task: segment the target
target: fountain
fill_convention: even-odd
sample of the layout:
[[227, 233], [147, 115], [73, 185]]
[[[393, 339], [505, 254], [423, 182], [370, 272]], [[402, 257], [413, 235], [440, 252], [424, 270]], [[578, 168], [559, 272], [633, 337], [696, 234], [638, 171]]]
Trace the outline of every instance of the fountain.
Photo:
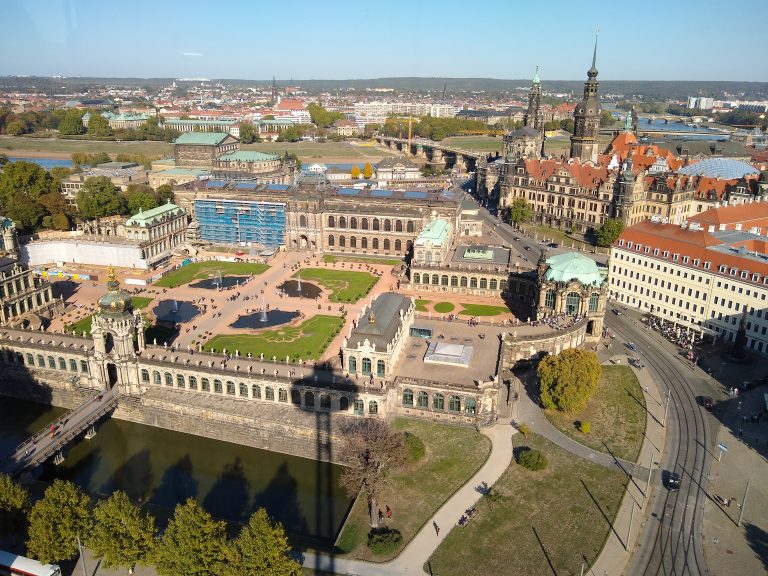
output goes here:
[[318, 286], [312, 283], [306, 282], [302, 282], [300, 278], [295, 279], [297, 280], [288, 280], [279, 285], [278, 289], [284, 293], [287, 297], [294, 297], [314, 299], [319, 298], [322, 292]]
[[245, 283], [248, 277], [242, 276], [217, 276], [208, 278], [189, 284], [191, 288], [215, 290], [219, 291], [224, 289], [233, 288]]
[[260, 316], [260, 320], [262, 323], [266, 323], [268, 318], [267, 316], [265, 296], [262, 293], [262, 307]]
[[301, 273], [297, 274], [297, 291], [301, 297], [302, 292], [302, 288], [300, 274]]
[[153, 309], [154, 316], [159, 322], [163, 322], [173, 324], [188, 322], [200, 313], [199, 308], [190, 302], [180, 301], [175, 300], [161, 300]]

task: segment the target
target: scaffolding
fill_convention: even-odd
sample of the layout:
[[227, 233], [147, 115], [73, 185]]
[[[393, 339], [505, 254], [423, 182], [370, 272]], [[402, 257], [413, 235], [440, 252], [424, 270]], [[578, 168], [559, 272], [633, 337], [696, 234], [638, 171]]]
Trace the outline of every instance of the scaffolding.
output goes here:
[[274, 249], [284, 244], [286, 221], [285, 204], [259, 201], [212, 199], [195, 199], [195, 216], [200, 225], [200, 238], [218, 244], [256, 245]]

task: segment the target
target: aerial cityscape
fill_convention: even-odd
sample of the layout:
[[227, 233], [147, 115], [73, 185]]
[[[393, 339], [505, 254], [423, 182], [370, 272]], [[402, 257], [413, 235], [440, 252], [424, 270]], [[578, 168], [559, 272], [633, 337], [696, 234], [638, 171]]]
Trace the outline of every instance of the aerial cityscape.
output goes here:
[[114, 3], [11, 1], [5, 6], [0, 51], [0, 574], [35, 576], [139, 576], [510, 575], [755, 575], [768, 573], [768, 94], [766, 35], [746, 31], [733, 43], [726, 21], [764, 17], [764, 6], [752, 0], [717, 7], [684, 0], [645, 20], [621, 5], [493, 2], [474, 7], [457, 1], [363, 5], [345, 0], [264, 5], [237, 0], [215, 5], [194, 1]]

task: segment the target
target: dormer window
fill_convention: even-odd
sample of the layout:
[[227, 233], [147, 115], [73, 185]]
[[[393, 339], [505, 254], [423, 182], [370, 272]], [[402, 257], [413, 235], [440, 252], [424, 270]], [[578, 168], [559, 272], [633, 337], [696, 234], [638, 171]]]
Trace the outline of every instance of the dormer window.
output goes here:
[[655, 249], [654, 248], [653, 253], [654, 256], [658, 256], [660, 252], [660, 250], [659, 249]]
[[627, 247], [628, 249], [632, 249], [634, 244], [632, 241], [631, 241], [627, 243]]
[[688, 256], [684, 256], [683, 258], [683, 262], [684, 264], [688, 264], [689, 262], [689, 258]]
[[731, 268], [730, 271], [730, 275], [732, 276], [736, 276], [737, 272], [737, 269], [735, 268]]
[[646, 254], [650, 253], [650, 246], [646, 246], [644, 251]]
[[663, 257], [665, 258], [669, 258], [669, 253], [670, 255], [669, 251], [664, 251], [663, 253]]
[[718, 269], [719, 272], [721, 273], [725, 273], [727, 269], [728, 268], [724, 265], [720, 265]]
[[693, 264], [696, 267], [700, 266], [700, 262], [701, 263], [700, 259], [694, 259]]
[[676, 262], [679, 260], [679, 254], [674, 254], [673, 257], [673, 261]]
[[752, 277], [752, 282], [758, 282], [760, 277], [759, 278], [759, 274], [753, 274]]
[[746, 270], [741, 272], [741, 277], [742, 279], [746, 279], [747, 278], [749, 273]]
[[705, 270], [709, 270], [711, 267], [711, 262], [707, 261], [704, 264], [704, 268]]

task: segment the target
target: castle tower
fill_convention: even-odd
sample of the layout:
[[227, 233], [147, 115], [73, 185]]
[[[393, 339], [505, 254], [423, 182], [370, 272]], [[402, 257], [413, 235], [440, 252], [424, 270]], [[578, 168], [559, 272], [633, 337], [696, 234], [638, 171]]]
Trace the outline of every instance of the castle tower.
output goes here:
[[622, 166], [621, 174], [617, 182], [618, 190], [618, 196], [615, 211], [615, 218], [623, 220], [625, 226], [629, 226], [629, 219], [634, 199], [634, 190], [636, 179], [633, 172], [632, 149], [630, 148], [627, 158]]
[[538, 73], [538, 65], [536, 70], [529, 93], [528, 107], [524, 115], [523, 122], [524, 126], [528, 126], [532, 127], [538, 131], [543, 131], [543, 113], [540, 108], [541, 94], [541, 85]]
[[18, 239], [15, 223], [11, 219], [0, 216], [0, 253], [3, 253], [9, 257], [15, 259], [19, 259], [20, 255]]
[[578, 159], [583, 162], [590, 161], [596, 164], [598, 155], [598, 138], [601, 109], [598, 96], [598, 88], [599, 84], [597, 80], [598, 72], [596, 68], [596, 59], [597, 37], [594, 48], [592, 65], [588, 72], [588, 79], [585, 83], [583, 100], [577, 105], [574, 111], [574, 133], [571, 138], [570, 157]]
[[95, 371], [98, 375], [104, 391], [118, 384], [123, 394], [139, 394], [139, 384], [136, 352], [141, 352], [145, 348], [143, 318], [140, 311], [133, 310], [131, 296], [121, 289], [114, 273], [114, 269], [110, 267], [107, 285], [108, 291], [98, 301], [99, 311], [93, 316], [91, 331], [94, 344]]

